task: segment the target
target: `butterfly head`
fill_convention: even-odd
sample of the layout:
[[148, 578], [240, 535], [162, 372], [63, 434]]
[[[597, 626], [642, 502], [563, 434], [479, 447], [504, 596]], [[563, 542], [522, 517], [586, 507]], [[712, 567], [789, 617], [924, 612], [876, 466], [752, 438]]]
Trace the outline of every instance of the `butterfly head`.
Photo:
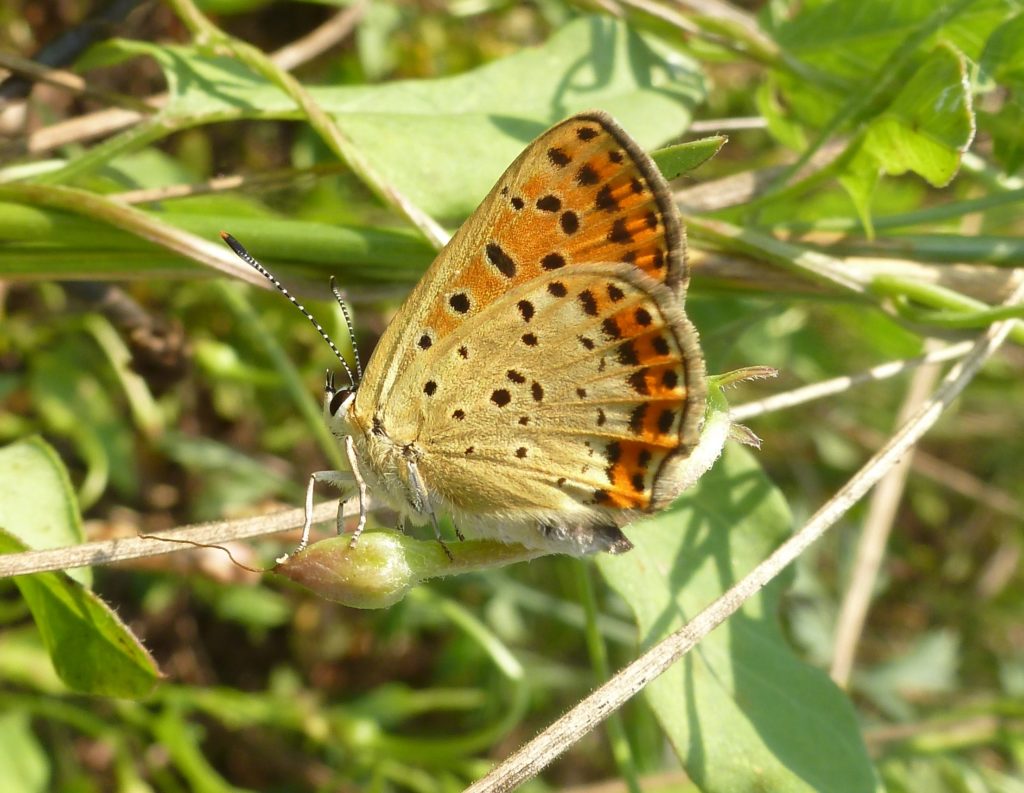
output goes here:
[[348, 424], [347, 414], [354, 401], [356, 394], [357, 385], [341, 386], [336, 386], [333, 371], [328, 370], [325, 377], [324, 400], [324, 417], [330, 427], [334, 429]]

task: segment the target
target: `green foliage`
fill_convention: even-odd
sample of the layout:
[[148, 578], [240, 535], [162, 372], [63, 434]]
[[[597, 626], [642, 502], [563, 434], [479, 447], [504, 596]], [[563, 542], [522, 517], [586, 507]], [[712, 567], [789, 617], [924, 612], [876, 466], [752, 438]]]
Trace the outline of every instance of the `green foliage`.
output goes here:
[[[114, 697], [143, 697], [156, 685], [158, 673], [154, 662], [132, 633], [100, 598], [65, 573], [40, 573], [13, 579], [33, 616], [58, 675], [71, 691]], [[29, 546], [3, 528], [10, 527], [20, 536], [36, 540], [41, 548], [62, 545], [81, 538], [80, 522], [74, 497], [70, 490], [66, 472], [51, 449], [38, 438], [0, 448], [0, 464], [5, 472], [5, 494], [0, 500], [3, 510], [0, 521], [0, 553], [13, 553], [28, 550]]]
[[[435, 254], [432, 244], [370, 175], [451, 229], [464, 219], [526, 143], [554, 121], [590, 107], [610, 111], [672, 179], [687, 223], [692, 277], [687, 302], [712, 373], [760, 363], [781, 369], [779, 381], [729, 392], [734, 404], [920, 353], [939, 339], [973, 338], [991, 322], [1022, 314], [1005, 301], [1010, 268], [1024, 264], [1020, 217], [1024, 67], [1024, 3], [1019, 0], [768, 0], [751, 16], [726, 3], [699, 17], [685, 4], [665, 4], [657, 17], [624, 2], [622, 19], [561, 3], [369, 3], [353, 35], [295, 71], [301, 87], [342, 134], [356, 160], [343, 161], [284, 80], [223, 29], [269, 53], [305, 32], [294, 4], [239, 0], [202, 5], [216, 29], [185, 0], [171, 0], [142, 38], [105, 40], [73, 65], [107, 99], [54, 102], [53, 88], [30, 97], [28, 119], [45, 124], [0, 166], [0, 441], [0, 548], [5, 562], [26, 552], [299, 505], [308, 472], [336, 466], [341, 453], [321, 420], [322, 371], [338, 362], [288, 301], [220, 278], [210, 251], [227, 228], [289, 285], [351, 358], [344, 320], [325, 287], [331, 274], [351, 300], [364, 349]], [[908, 388], [899, 380], [872, 383], [812, 404], [747, 420], [765, 443], [755, 455], [733, 449], [669, 511], [628, 528], [634, 552], [585, 562], [546, 557], [496, 570], [493, 546], [448, 541], [463, 574], [455, 576], [430, 531], [406, 538], [381, 514], [354, 555], [342, 537], [308, 549], [310, 562], [349, 567], [314, 570], [313, 589], [379, 611], [348, 610], [274, 576], [250, 577], [214, 549], [0, 580], [0, 777], [9, 789], [458, 791], [584, 696], [614, 669], [694, 617], [801, 525], [895, 429]], [[607, 732], [593, 733], [523, 789], [538, 792], [618, 776], [632, 789], [994, 791], [1021, 789], [1022, 586], [1018, 569], [1023, 464], [1019, 348], [988, 366], [924, 442], [897, 514], [845, 694], [827, 679], [843, 597], [860, 580], [855, 543], [871, 506], [857, 504], [836, 529], [622, 710]], [[41, 133], [55, 133], [97, 101], [131, 104], [167, 89], [166, 102], [122, 128], [56, 148]], [[32, 14], [15, 6], [0, 15], [0, 46], [31, 55]], [[230, 548], [238, 560], [261, 570], [294, 544], [289, 538]], [[601, 571], [601, 585], [580, 603], [580, 563]], [[310, 586], [310, 566], [291, 577]]]
[[[0, 448], [0, 470], [5, 471], [0, 483], [0, 527], [36, 549], [61, 547], [78, 544], [84, 540], [79, 512], [66, 470], [54, 450], [39, 437], [29, 437], [23, 441]], [[83, 585], [90, 586], [92, 579], [89, 569], [78, 569], [70, 574]], [[48, 505], [48, 509], [40, 511], [40, 505]]]
[[[869, 791], [877, 788], [849, 701], [822, 672], [801, 662], [786, 645], [777, 620], [779, 597], [787, 582], [778, 578], [691, 653], [645, 689], [645, 694], [687, 770], [702, 791], [748, 790], [758, 787], [778, 791]], [[643, 647], [648, 647], [684, 625], [743, 576], [785, 538], [793, 524], [782, 494], [768, 481], [750, 453], [731, 448], [707, 475], [665, 512], [635, 524], [636, 549], [627, 555], [598, 558], [599, 570], [635, 613]]]

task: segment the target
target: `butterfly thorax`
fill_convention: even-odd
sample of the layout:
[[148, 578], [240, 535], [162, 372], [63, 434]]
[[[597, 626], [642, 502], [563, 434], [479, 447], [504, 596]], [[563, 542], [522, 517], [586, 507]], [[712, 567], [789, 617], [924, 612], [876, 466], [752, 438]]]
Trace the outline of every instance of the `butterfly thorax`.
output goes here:
[[346, 411], [332, 420], [332, 431], [338, 436], [351, 436], [359, 472], [373, 495], [416, 525], [429, 521], [431, 497], [418, 471], [424, 453], [415, 436], [415, 427], [407, 426], [400, 428], [386, 424], [384, 419], [378, 414], [365, 418], [359, 414], [353, 401]]

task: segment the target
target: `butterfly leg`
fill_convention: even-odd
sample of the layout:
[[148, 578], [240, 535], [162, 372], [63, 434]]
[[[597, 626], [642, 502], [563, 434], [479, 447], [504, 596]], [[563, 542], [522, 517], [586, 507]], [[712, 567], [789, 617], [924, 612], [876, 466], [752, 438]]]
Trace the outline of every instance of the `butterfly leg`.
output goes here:
[[[421, 479], [415, 459], [410, 457], [406, 460], [409, 473], [409, 479], [416, 502], [414, 506], [418, 512], [428, 511], [435, 536], [450, 561], [453, 561], [453, 555], [442, 538], [437, 517], [429, 501], [428, 493]], [[464, 539], [460, 532], [456, 530], [460, 540]]]
[[307, 486], [302, 533], [300, 540], [295, 552], [300, 552], [308, 546], [312, 524], [313, 512], [314, 489], [316, 482], [324, 482], [332, 484], [340, 488], [343, 492], [339, 505], [337, 523], [340, 534], [343, 529], [343, 506], [347, 499], [353, 478], [350, 472], [325, 470], [311, 473]]
[[[354, 547], [365, 526], [367, 511], [367, 488], [358, 466], [358, 461], [354, 447], [354, 443], [351, 436], [345, 436], [345, 451], [351, 469], [351, 473], [358, 489], [359, 507], [359, 519], [351, 540], [349, 544], [350, 548]], [[341, 525], [341, 517], [339, 512], [339, 529]]]

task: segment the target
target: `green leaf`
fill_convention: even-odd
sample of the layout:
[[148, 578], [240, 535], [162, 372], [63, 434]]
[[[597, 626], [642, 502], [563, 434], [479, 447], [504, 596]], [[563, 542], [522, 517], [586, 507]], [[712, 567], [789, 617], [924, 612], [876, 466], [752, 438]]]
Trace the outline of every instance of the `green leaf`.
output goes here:
[[962, 155], [974, 138], [974, 123], [969, 86], [963, 56], [951, 47], [943, 45], [938, 47], [913, 75], [886, 110], [869, 126], [864, 147], [875, 157], [886, 172], [895, 176], [912, 170], [936, 187], [945, 186], [957, 172]]
[[[771, 790], [776, 791], [874, 791], [878, 786], [850, 702], [822, 671], [802, 663], [785, 642], [776, 617], [785, 582], [777, 578], [682, 660], [646, 688], [645, 693], [690, 776], [703, 791]], [[640, 629], [642, 647], [647, 648], [687, 622], [771, 552], [790, 530], [791, 518], [781, 494], [772, 486], [749, 453], [729, 447], [717, 465], [667, 511], [635, 525], [629, 533], [636, 549], [622, 556], [603, 556], [596, 561], [602, 573], [633, 609]]]
[[874, 155], [861, 146], [842, 172], [838, 175], [838, 180], [852, 200], [858, 216], [864, 226], [866, 236], [870, 239], [875, 238], [871, 212], [871, 200], [881, 175], [881, 166]]
[[[804, 63], [853, 85], [875, 78], [876, 71], [897, 49], [905, 46], [908, 39], [938, 13], [949, 13], [951, 3], [938, 3], [933, 0], [828, 0], [803, 9], [798, 13], [786, 15], [774, 29], [774, 37], [778, 43]], [[926, 47], [945, 40], [972, 58], [978, 58], [988, 36], [1005, 21], [1009, 4], [1004, 0], [974, 0], [942, 22], [935, 34], [928, 38]]]
[[[208, 239], [217, 239], [220, 229], [230, 230], [281, 276], [283, 267], [298, 263], [321, 267], [313, 272], [317, 281], [326, 284], [325, 271], [337, 274], [343, 266], [346, 283], [361, 281], [414, 284], [437, 252], [427, 242], [410, 230], [346, 226], [289, 219], [243, 217], [228, 204], [222, 209], [209, 209], [203, 214], [163, 211], [159, 216], [175, 226]], [[0, 263], [0, 272], [9, 277], [58, 278], [84, 273], [97, 277], [153, 280], [166, 277], [210, 275], [210, 271], [200, 265], [104, 223], [52, 209], [0, 202]], [[60, 240], [60, 246], [37, 244]], [[310, 278], [310, 268], [301, 274]]]
[[110, 484], [124, 497], [137, 494], [138, 482], [134, 436], [131, 424], [124, 422], [124, 405], [117, 402], [117, 394], [110, 372], [109, 361], [103, 357], [91, 336], [77, 331], [57, 337], [47, 349], [30, 361], [30, 390], [36, 409], [45, 419], [48, 430], [72, 440], [80, 457], [87, 467], [78, 489], [78, 502], [86, 510], [101, 497]]
[[[57, 674], [71, 690], [82, 693], [139, 699], [151, 691], [159, 676], [156, 664], [132, 633], [108, 606], [94, 594], [63, 573], [46, 572], [15, 577], [14, 581], [28, 604]], [[19, 553], [29, 549], [16, 538], [0, 528], [0, 553]]]
[[988, 78], [1001, 83], [1024, 83], [1024, 14], [1018, 14], [1008, 20], [993, 32], [986, 44], [980, 59], [979, 66], [983, 74]]
[[[879, 79], [890, 76], [880, 72], [880, 68], [907, 48], [907, 43], [924, 30], [920, 47], [923, 53], [944, 41], [971, 58], [977, 58], [988, 35], [1006, 19], [1007, 3], [1002, 0], [978, 0], [956, 3], [937, 3], [932, 0], [829, 0], [804, 6], [800, 13], [777, 15], [781, 20], [772, 30], [775, 39], [793, 59], [814, 70], [812, 78], [803, 72], [779, 71], [775, 77], [790, 123], [796, 119], [817, 128], [823, 125], [860, 93], [874, 87]], [[910, 63], [915, 65], [923, 55], [909, 52]]]
[[664, 177], [668, 180], [674, 179], [697, 168], [716, 154], [728, 140], [727, 136], [717, 135], [667, 147], [652, 152], [652, 158]]
[[[38, 550], [76, 545], [85, 541], [74, 491], [61, 460], [53, 449], [40, 437], [30, 437], [0, 449], [0, 524], [30, 548]], [[92, 578], [90, 568], [81, 568], [73, 571], [73, 577], [83, 585], [91, 586]]]
[[[471, 212], [525, 145], [554, 122], [579, 111], [600, 108], [613, 114], [644, 148], [652, 148], [686, 129], [694, 106], [704, 99], [704, 79], [696, 64], [653, 37], [637, 34], [618, 21], [590, 16], [572, 21], [539, 47], [527, 49], [458, 76], [430, 80], [398, 81], [382, 85], [308, 88], [313, 98], [331, 114], [376, 170], [426, 212], [440, 218], [461, 218]], [[107, 143], [99, 154], [106, 159], [186, 127], [241, 118], [299, 118], [299, 113], [289, 98], [233, 59], [202, 54], [198, 49], [126, 41], [104, 45], [106, 56], [149, 54], [163, 67], [171, 98], [147, 131], [133, 130]], [[96, 149], [83, 156], [96, 157]]]
[[0, 777], [3, 781], [5, 790], [20, 793], [41, 793], [52, 789], [50, 783], [50, 764], [46, 753], [33, 732], [29, 714], [25, 712], [10, 711], [0, 715]]

